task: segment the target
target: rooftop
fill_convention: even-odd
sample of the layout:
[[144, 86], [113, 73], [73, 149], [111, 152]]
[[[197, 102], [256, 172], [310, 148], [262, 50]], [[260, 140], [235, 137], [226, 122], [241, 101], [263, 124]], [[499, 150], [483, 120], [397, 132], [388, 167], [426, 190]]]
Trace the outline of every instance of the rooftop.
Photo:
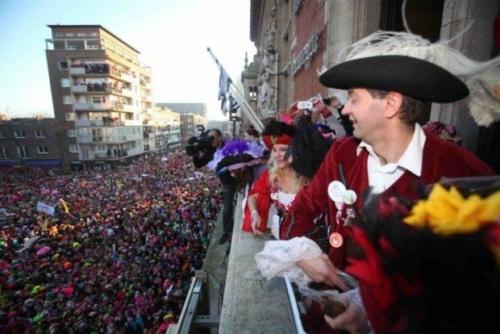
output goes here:
[[48, 25], [48, 27], [52, 29], [59, 28], [68, 29], [89, 28], [101, 29], [115, 38], [133, 50], [139, 54], [140, 54], [140, 52], [129, 44], [108, 30], [104, 27], [100, 25], [62, 25], [56, 24], [58, 25]]

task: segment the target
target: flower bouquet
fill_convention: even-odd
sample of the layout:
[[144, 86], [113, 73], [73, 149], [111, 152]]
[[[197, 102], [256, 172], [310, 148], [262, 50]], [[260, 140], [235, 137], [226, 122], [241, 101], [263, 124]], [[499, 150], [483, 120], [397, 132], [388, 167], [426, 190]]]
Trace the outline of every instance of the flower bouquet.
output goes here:
[[497, 321], [500, 298], [500, 176], [447, 180], [435, 185], [428, 191], [421, 189], [421, 200], [411, 201], [395, 197], [386, 197], [367, 193], [364, 211], [352, 230], [353, 236], [362, 250], [362, 255], [357, 258], [351, 258], [347, 271], [358, 279], [363, 303], [372, 326], [375, 332], [456, 333], [498, 331], [499, 326]]

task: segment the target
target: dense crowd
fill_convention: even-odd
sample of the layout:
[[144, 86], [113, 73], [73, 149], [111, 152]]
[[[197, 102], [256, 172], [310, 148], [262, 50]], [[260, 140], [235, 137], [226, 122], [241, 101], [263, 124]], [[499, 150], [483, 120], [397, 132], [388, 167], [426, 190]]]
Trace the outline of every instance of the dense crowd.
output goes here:
[[[194, 270], [201, 268], [219, 207], [218, 181], [214, 176], [195, 170], [186, 154], [178, 152], [165, 157], [149, 156], [111, 170], [77, 172], [67, 175], [37, 170], [21, 173], [0, 171], [0, 332], [7, 333], [73, 333], [150, 333], [163, 332], [180, 313]], [[56, 209], [53, 215], [37, 211], [39, 201]]]

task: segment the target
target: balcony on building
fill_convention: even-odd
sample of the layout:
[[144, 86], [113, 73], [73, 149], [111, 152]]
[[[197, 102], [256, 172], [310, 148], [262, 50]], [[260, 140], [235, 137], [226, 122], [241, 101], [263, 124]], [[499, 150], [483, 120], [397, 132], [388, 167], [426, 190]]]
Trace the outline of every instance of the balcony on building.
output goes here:
[[125, 158], [129, 156], [128, 151], [129, 150], [123, 149], [118, 149], [114, 150], [109, 150], [105, 153], [99, 152], [95, 152], [94, 155], [93, 159], [88, 159], [91, 160], [114, 160], [121, 159]]
[[86, 93], [88, 92], [87, 85], [85, 84], [77, 84], [79, 83], [72, 85], [72, 92], [75, 93]]
[[120, 76], [120, 78], [128, 82], [134, 82], [135, 80], [132, 75], [126, 72], [122, 72]]
[[97, 144], [101, 143], [106, 144], [117, 144], [136, 141], [142, 137], [140, 131], [133, 133], [127, 132], [128, 127], [92, 127], [86, 131], [79, 131], [78, 138], [79, 143], [88, 144]]
[[116, 117], [110, 117], [104, 116], [94, 119], [81, 119], [75, 120], [75, 127], [107, 127], [128, 126], [139, 126], [141, 122], [133, 120], [121, 120]]
[[111, 74], [110, 69], [110, 65], [106, 63], [86, 63], [76, 62], [70, 65], [70, 74], [74, 76], [93, 75], [107, 75]]
[[83, 120], [75, 120], [75, 127], [90, 127], [99, 126], [103, 126], [105, 125], [103, 120], [85, 120], [81, 119]]
[[92, 83], [76, 82], [72, 87], [73, 94], [74, 93], [107, 93], [105, 94], [112, 92], [111, 86], [106, 82], [98, 82]]
[[138, 126], [142, 125], [141, 121], [137, 120], [124, 120], [123, 123], [125, 126]]
[[87, 103], [89, 102], [83, 103], [74, 103], [74, 109], [77, 111], [104, 111], [116, 109], [120, 110], [115, 107], [116, 105], [117, 104], [110, 101], [108, 101], [104, 103]]
[[128, 97], [132, 97], [134, 96], [134, 92], [131, 89], [127, 88], [122, 88], [119, 93], [121, 95]]
[[135, 112], [136, 110], [135, 106], [131, 104], [123, 104], [123, 108], [122, 111], [127, 112]]
[[46, 50], [92, 50], [92, 51], [99, 50], [104, 50], [103, 45], [104, 45], [104, 41], [97, 38], [76, 38], [72, 39], [68, 38], [56, 38], [52, 39], [45, 39], [46, 45]]

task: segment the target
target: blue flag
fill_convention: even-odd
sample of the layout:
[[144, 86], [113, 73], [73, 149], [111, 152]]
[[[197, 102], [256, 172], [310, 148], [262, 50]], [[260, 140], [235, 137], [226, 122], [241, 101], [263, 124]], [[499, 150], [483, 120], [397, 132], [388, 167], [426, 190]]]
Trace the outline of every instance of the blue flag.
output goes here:
[[227, 114], [227, 111], [225, 107], [227, 95], [231, 83], [231, 79], [229, 77], [227, 73], [221, 65], [220, 66], [219, 64], [220, 68], [219, 87], [218, 98], [221, 102], [221, 109], [225, 115], [226, 112]]

